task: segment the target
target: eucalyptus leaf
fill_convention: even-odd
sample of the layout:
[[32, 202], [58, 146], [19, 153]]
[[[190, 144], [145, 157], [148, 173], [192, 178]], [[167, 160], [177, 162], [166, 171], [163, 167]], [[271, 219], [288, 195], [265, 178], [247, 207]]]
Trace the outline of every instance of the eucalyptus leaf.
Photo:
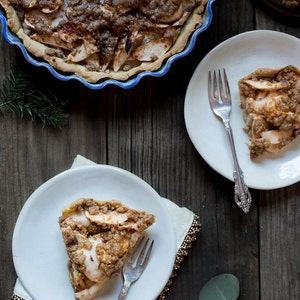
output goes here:
[[231, 274], [222, 274], [212, 278], [204, 285], [200, 291], [199, 296], [199, 300], [234, 300], [238, 299], [239, 295], [239, 282], [237, 278], [233, 275]]

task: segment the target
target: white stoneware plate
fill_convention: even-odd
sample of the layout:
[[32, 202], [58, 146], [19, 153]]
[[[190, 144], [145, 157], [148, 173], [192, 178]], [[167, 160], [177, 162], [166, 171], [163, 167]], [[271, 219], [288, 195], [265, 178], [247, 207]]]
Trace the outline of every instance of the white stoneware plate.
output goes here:
[[[20, 214], [15, 227], [13, 238], [13, 258], [16, 271], [24, 287], [33, 299], [46, 300], [74, 300], [73, 291], [68, 277], [67, 266], [67, 256], [58, 223], [58, 219], [64, 206], [81, 197], [91, 197], [98, 200], [117, 199], [131, 208], [144, 210], [156, 215], [156, 222], [148, 229], [146, 234], [155, 241], [154, 246], [149, 263], [141, 278], [132, 286], [128, 294], [128, 300], [140, 299], [140, 295], [143, 295], [143, 300], [154, 300], [163, 289], [172, 272], [176, 253], [175, 233], [171, 217], [160, 197], [146, 182], [129, 172], [118, 168], [105, 165], [98, 165], [68, 170], [52, 178], [37, 189], [26, 202]], [[116, 300], [123, 284], [121, 276], [108, 282], [105, 286], [103, 293], [96, 299], [107, 300]]]
[[233, 161], [222, 123], [213, 115], [209, 105], [207, 89], [208, 71], [225, 68], [227, 73], [231, 90], [232, 104], [231, 123], [239, 162], [244, 174], [246, 184], [252, 188], [268, 190], [287, 186], [300, 181], [300, 136], [276, 156], [272, 155], [251, 161], [247, 145], [248, 137], [243, 130], [244, 124], [240, 107], [240, 100], [238, 88], [238, 80], [259, 68], [265, 67], [270, 68], [279, 68], [290, 64], [300, 68], [300, 39], [284, 33], [266, 30], [257, 30], [240, 34], [226, 40], [210, 51], [197, 67], [191, 79], [186, 92], [184, 114], [188, 133], [196, 149], [206, 162], [216, 171], [229, 180], [233, 180]]

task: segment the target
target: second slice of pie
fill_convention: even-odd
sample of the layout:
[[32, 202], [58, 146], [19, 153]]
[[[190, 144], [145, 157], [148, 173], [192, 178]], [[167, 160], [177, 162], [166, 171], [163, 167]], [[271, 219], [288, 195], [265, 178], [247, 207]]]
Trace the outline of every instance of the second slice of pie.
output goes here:
[[82, 300], [86, 300], [93, 299], [99, 292], [104, 283], [108, 280], [116, 277], [120, 272], [130, 252], [138, 240], [143, 234], [145, 230], [155, 222], [155, 216], [144, 211], [132, 209], [124, 205], [119, 201], [112, 200], [106, 201], [99, 201], [89, 198], [82, 198], [72, 203], [63, 209], [62, 215], [59, 219], [59, 223], [66, 248], [69, 258], [68, 267], [70, 280], [74, 290], [75, 299]]
[[239, 88], [241, 99], [241, 106], [244, 110], [245, 128], [244, 128], [250, 139], [248, 144], [250, 152], [250, 156], [252, 159], [263, 155], [267, 153], [277, 153], [295, 139], [300, 133], [300, 71], [294, 66], [290, 65], [279, 69], [273, 69], [265, 68], [259, 69], [239, 80]]

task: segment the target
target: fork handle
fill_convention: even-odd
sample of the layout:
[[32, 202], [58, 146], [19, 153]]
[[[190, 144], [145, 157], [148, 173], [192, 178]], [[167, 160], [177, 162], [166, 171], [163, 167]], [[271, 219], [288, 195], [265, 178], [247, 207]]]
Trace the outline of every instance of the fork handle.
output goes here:
[[131, 282], [129, 281], [124, 281], [124, 283], [121, 290], [120, 294], [118, 298], [118, 300], [125, 300], [125, 298], [128, 292], [129, 288], [131, 284]]
[[233, 136], [232, 130], [229, 121], [228, 122], [224, 122], [227, 138], [228, 137], [229, 142], [233, 158], [234, 164], [233, 178], [235, 183], [234, 192], [235, 201], [238, 206], [246, 213], [248, 213], [250, 209], [252, 198], [247, 186], [244, 181], [244, 178], [243, 173], [239, 165], [236, 153]]

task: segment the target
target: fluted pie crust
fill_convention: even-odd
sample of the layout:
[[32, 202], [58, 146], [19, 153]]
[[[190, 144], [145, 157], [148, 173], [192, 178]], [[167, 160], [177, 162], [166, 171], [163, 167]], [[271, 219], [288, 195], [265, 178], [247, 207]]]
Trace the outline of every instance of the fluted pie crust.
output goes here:
[[297, 67], [289, 65], [282, 68], [276, 69], [265, 68], [259, 69], [239, 80], [239, 88], [241, 99], [241, 106], [244, 111], [245, 127], [245, 131], [249, 137], [249, 147], [251, 159], [262, 156], [268, 153], [276, 154], [294, 140], [300, 133], [300, 71]]
[[138, 240], [143, 234], [145, 230], [155, 222], [155, 216], [146, 212], [132, 209], [124, 205], [119, 201], [112, 200], [108, 201], [99, 201], [89, 198], [81, 198], [63, 209], [62, 215], [59, 219], [59, 223], [66, 248], [69, 258], [68, 267], [70, 280], [74, 290], [75, 299], [82, 300], [86, 300], [93, 299], [99, 292], [106, 281], [118, 276], [130, 252]]
[[81, 0], [77, 1], [63, 0], [0, 0], [0, 3], [6, 12], [9, 27], [22, 41], [27, 50], [34, 55], [45, 60], [55, 68], [63, 72], [74, 73], [93, 83], [97, 82], [103, 79], [110, 78], [123, 81], [142, 71], [153, 71], [159, 69], [165, 60], [174, 54], [182, 51], [186, 45], [190, 34], [201, 26], [204, 9], [208, 0], [169, 0], [165, 1], [155, 0], [135, 0], [131, 1], [119, 0]]

